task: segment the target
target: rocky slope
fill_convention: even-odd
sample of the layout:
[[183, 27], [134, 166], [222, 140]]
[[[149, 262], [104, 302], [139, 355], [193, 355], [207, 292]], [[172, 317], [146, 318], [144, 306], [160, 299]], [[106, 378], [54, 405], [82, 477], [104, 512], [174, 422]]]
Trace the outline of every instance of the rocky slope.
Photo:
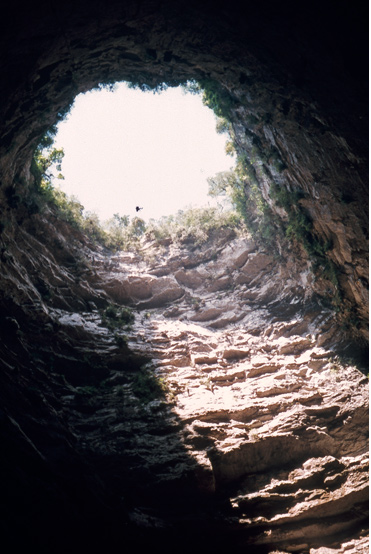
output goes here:
[[[101, 83], [125, 80], [156, 85], [196, 79], [211, 89], [214, 107], [231, 121], [242, 153], [254, 166], [258, 187], [279, 218], [285, 221], [287, 214], [275, 204], [271, 191], [272, 185], [290, 195], [301, 194], [301, 209], [310, 222], [312, 239], [326, 246], [325, 259], [333, 265], [348, 323], [359, 337], [367, 337], [368, 311], [368, 184], [367, 5], [361, 0], [353, 4], [340, 0], [335, 10], [332, 0], [313, 0], [309, 3], [299, 3], [292, 0], [249, 2], [234, 0], [209, 1], [173, 0], [111, 0], [66, 0], [47, 7], [44, 2], [28, 4], [15, 0], [6, 5], [0, 25], [1, 68], [5, 77], [0, 84], [0, 190], [14, 200], [26, 197], [33, 151], [46, 131], [64, 115], [78, 93], [87, 91]], [[292, 196], [290, 202], [297, 208]]]
[[[155, 550], [251, 551], [325, 553], [366, 551], [365, 526], [367, 397], [365, 376], [343, 356], [360, 353], [322, 298], [335, 290], [327, 274], [313, 279], [307, 254], [297, 249], [286, 260], [227, 233], [197, 250], [164, 243], [161, 251], [148, 244], [142, 256], [112, 255], [94, 246], [65, 224], [35, 214], [29, 201], [31, 158], [45, 131], [65, 114], [77, 94], [103, 83], [125, 80], [156, 85], [195, 79], [218, 91], [244, 157], [261, 193], [282, 223], [291, 211], [302, 213], [311, 228], [311, 240], [323, 246], [323, 260], [334, 270], [343, 310], [343, 324], [358, 338], [366, 339], [368, 318], [368, 181], [367, 8], [366, 3], [325, 0], [308, 2], [265, 0], [260, 2], [171, 0], [81, 0], [13, 2], [4, 4], [0, 21], [0, 185], [0, 393], [1, 541], [8, 552], [103, 552]], [[290, 198], [286, 211], [271, 193], [278, 190]], [[126, 325], [131, 318], [120, 306], [130, 305], [136, 314], [131, 330]]]
[[[368, 379], [352, 362], [336, 355], [344, 345], [332, 311], [313, 293], [313, 278], [308, 265], [283, 260], [257, 246], [252, 239], [225, 229], [199, 247], [168, 242], [143, 244], [140, 253], [109, 253], [96, 247], [66, 225], [34, 215], [32, 222], [3, 233], [1, 282], [3, 287], [1, 328], [6, 339], [1, 346], [3, 472], [8, 476], [4, 490], [3, 534], [15, 545], [34, 544], [42, 551], [87, 548], [112, 552], [133, 540], [138, 545], [169, 551], [198, 547], [207, 551], [224, 551], [227, 547], [239, 552], [297, 552], [315, 554], [367, 551], [368, 447], [367, 443]], [[130, 306], [136, 318], [129, 326], [122, 317], [121, 306]]]

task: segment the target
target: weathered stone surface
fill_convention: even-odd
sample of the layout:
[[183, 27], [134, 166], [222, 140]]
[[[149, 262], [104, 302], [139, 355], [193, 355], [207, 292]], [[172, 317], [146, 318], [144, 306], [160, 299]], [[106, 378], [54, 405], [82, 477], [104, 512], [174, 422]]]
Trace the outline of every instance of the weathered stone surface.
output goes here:
[[[0, 350], [2, 509], [0, 521], [2, 548], [10, 552], [111, 552], [127, 550], [134, 542], [136, 550], [227, 552], [295, 552], [315, 554], [366, 552], [367, 390], [368, 381], [354, 364], [335, 355], [360, 350], [343, 327], [365, 338], [368, 315], [367, 106], [365, 67], [367, 63], [366, 15], [360, 5], [326, 2], [247, 2], [94, 1], [78, 0], [48, 3], [15, 1], [3, 6], [0, 39], [2, 79], [0, 83], [0, 195], [2, 214], [0, 233]], [[282, 223], [289, 213], [272, 198], [272, 184], [289, 193], [299, 193], [301, 205], [313, 225], [314, 235], [327, 249], [324, 256], [335, 265], [345, 316], [341, 327], [335, 313], [320, 298], [337, 292], [328, 275], [318, 272], [315, 279], [306, 253], [299, 245], [288, 252], [266, 250], [226, 229], [197, 250], [162, 241], [163, 258], [152, 266], [139, 254], [127, 253], [111, 256], [49, 213], [29, 215], [27, 192], [32, 183], [30, 168], [32, 153], [41, 137], [79, 92], [89, 90], [99, 82], [132, 79], [153, 84], [197, 78], [219, 81], [232, 107], [230, 115], [239, 147], [257, 170], [257, 186]], [[137, 317], [132, 328], [104, 324], [101, 311], [113, 302], [132, 305]], [[253, 162], [250, 155], [259, 147], [265, 160]], [[249, 352], [247, 357], [223, 357], [224, 352]], [[155, 244], [143, 246], [148, 254]]]
[[222, 356], [227, 360], [238, 360], [243, 359], [249, 356], [250, 351], [248, 350], [241, 349], [235, 348], [227, 348], [229, 349], [224, 350]]
[[[367, 77], [363, 68], [367, 65], [367, 29], [363, 28], [367, 15], [348, 6], [334, 12], [331, 2], [318, 2], [300, 6], [290, 1], [282, 3], [280, 11], [268, 0], [252, 7], [240, 2], [198, 3], [183, 2], [178, 11], [170, 0], [144, 0], [139, 8], [134, 0], [125, 1], [109, 0], [109, 6], [96, 2], [93, 7], [85, 0], [69, 0], [62, 6], [57, 3], [50, 13], [35, 4], [18, 9], [21, 3], [17, 0], [4, 11], [1, 38], [3, 73], [7, 75], [0, 86], [0, 150], [1, 194], [25, 196], [32, 153], [41, 137], [79, 92], [88, 90], [102, 81], [135, 80], [152, 84], [207, 78], [220, 83], [228, 97], [233, 125], [240, 151], [249, 158], [255, 169], [259, 189], [279, 219], [287, 221], [287, 211], [272, 196], [270, 186], [274, 185], [290, 194], [300, 192], [300, 205], [313, 223], [314, 238], [327, 248], [326, 256], [335, 266], [338, 284], [349, 314], [353, 332], [363, 337], [367, 336], [368, 229], [367, 98]], [[324, 271], [316, 284], [317, 292], [333, 288], [331, 278]], [[240, 276], [241, 283], [254, 274], [252, 268], [259, 260], [252, 256]], [[246, 254], [236, 246], [231, 267], [235, 269], [245, 262]], [[193, 253], [189, 253], [186, 268], [191, 269], [197, 261]], [[304, 250], [296, 247], [293, 256], [307, 258]], [[253, 162], [252, 151], [262, 153], [262, 161]], [[231, 231], [225, 229], [223, 240], [228, 243]], [[164, 275], [162, 267], [152, 269], [157, 276]], [[169, 247], [169, 241], [165, 239], [162, 246]]]
[[210, 307], [198, 312], [190, 318], [193, 321], [200, 322], [211, 321], [216, 319], [223, 314], [223, 308]]
[[203, 280], [202, 276], [196, 271], [189, 270], [189, 271], [180, 270], [174, 274], [176, 279], [180, 285], [188, 287], [192, 289], [196, 289], [202, 284]]
[[[37, 256], [24, 247], [33, 240], [25, 231], [18, 234], [14, 251], [24, 252], [18, 262], [4, 265], [1, 281], [14, 285], [12, 317], [2, 322], [8, 345], [0, 351], [9, 381], [5, 386], [12, 430], [19, 427], [20, 437], [44, 464], [75, 454], [89, 461], [92, 482], [99, 477], [102, 495], [134, 495], [128, 508], [120, 512], [130, 533], [167, 529], [171, 536], [185, 518], [192, 529], [210, 529], [210, 537], [225, 538], [238, 549], [254, 547], [287, 552], [331, 547], [336, 552], [342, 552], [342, 543], [362, 544], [363, 512], [367, 497], [367, 379], [352, 364], [344, 364], [335, 355], [333, 338], [322, 335], [335, 321], [336, 314], [329, 311], [320, 318], [321, 308], [310, 295], [310, 281], [300, 278], [302, 267], [298, 264], [296, 276], [289, 261], [290, 275], [297, 283], [294, 289], [280, 281], [289, 271], [282, 260], [273, 274], [268, 263], [253, 267], [255, 294], [246, 302], [247, 287], [239, 285], [235, 256], [229, 262], [226, 249], [218, 250], [216, 237], [214, 256], [193, 257], [194, 269], [186, 270], [189, 258], [187, 247], [177, 247], [176, 262], [172, 245], [162, 259], [163, 276], [155, 276], [148, 254], [155, 246], [145, 245], [146, 257], [123, 255], [105, 258], [102, 253], [90, 253], [82, 237], [70, 241], [71, 255], [67, 266], [65, 252], [51, 254], [48, 244], [39, 243]], [[35, 389], [36, 396], [44, 398], [45, 418], [59, 438], [48, 437], [39, 429], [38, 418], [30, 406], [28, 416], [11, 402], [23, 379]], [[178, 272], [214, 276], [223, 259], [223, 270], [231, 274], [231, 287], [211, 293], [207, 278], [186, 294], [172, 274], [174, 266]], [[138, 311], [132, 328], [106, 327], [99, 308], [123, 299]], [[229, 242], [229, 251], [251, 252], [264, 259], [264, 253], [247, 238]], [[163, 397], [147, 397], [149, 384], [143, 373], [148, 365], [165, 392]], [[269, 302], [276, 290], [282, 304], [291, 307], [278, 319], [276, 305]], [[212, 506], [219, 495], [230, 507], [228, 513], [216, 512]], [[195, 512], [195, 503], [207, 503], [209, 516]], [[70, 441], [63, 455], [52, 445]], [[23, 267], [37, 267], [38, 272], [24, 277]], [[95, 506], [102, 518], [109, 517], [104, 508]], [[84, 278], [77, 285], [73, 267]], [[179, 507], [179, 495], [187, 499], [185, 508]], [[81, 251], [89, 255], [90, 263], [84, 265]], [[116, 476], [114, 484], [109, 480], [112, 470]], [[296, 302], [298, 295], [311, 301]]]
[[149, 275], [140, 276], [126, 275], [123, 273], [112, 278], [108, 277], [107, 281], [102, 282], [101, 287], [117, 302], [135, 305], [141, 308], [154, 308], [168, 304], [178, 299], [184, 295], [184, 290], [181, 288], [173, 277], [163, 276], [156, 277]]

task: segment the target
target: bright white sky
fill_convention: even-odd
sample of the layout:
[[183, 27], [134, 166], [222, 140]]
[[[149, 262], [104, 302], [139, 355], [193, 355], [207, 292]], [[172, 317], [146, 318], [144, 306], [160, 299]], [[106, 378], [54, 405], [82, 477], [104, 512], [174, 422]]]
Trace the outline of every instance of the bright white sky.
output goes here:
[[220, 171], [229, 170], [234, 164], [234, 159], [225, 154], [225, 144], [228, 136], [216, 134], [216, 118], [213, 112], [203, 105], [200, 95], [185, 94], [180, 88], [169, 89], [161, 94], [130, 89], [125, 83], [120, 83], [114, 92], [103, 91], [93, 91], [77, 97], [68, 119], [60, 123], [54, 146], [64, 148], [65, 154], [62, 164], [62, 170], [65, 180], [56, 182], [68, 195], [76, 195], [87, 211], [95, 211], [103, 222], [114, 214], [136, 216], [135, 206], [144, 207], [139, 216], [146, 220], [172, 214], [188, 206], [214, 205], [214, 201], [207, 195], [208, 186], [206, 179]]

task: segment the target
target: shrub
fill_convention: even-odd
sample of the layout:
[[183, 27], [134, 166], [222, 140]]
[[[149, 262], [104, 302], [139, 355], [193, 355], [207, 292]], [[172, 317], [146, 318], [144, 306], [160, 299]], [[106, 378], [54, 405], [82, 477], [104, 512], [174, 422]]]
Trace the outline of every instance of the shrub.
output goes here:
[[225, 118], [218, 118], [216, 126], [216, 132], [219, 134], [227, 133], [231, 136], [232, 128], [231, 123]]
[[216, 115], [221, 118], [229, 119], [231, 115], [231, 110], [235, 105], [235, 101], [228, 91], [215, 81], [208, 79], [203, 79], [198, 82], [202, 92], [202, 99], [204, 104], [208, 107], [213, 110]]
[[123, 327], [130, 327], [135, 320], [135, 316], [132, 310], [128, 307], [123, 307], [110, 304], [101, 312], [102, 324], [111, 330]]
[[163, 217], [158, 222], [152, 221], [147, 228], [145, 237], [159, 242], [168, 237], [173, 242], [181, 244], [189, 242], [196, 246], [207, 242], [214, 232], [224, 228], [235, 229], [243, 226], [241, 219], [235, 211], [209, 207], [207, 208], [191, 208], [183, 211], [179, 211], [175, 216]]
[[254, 236], [255, 240], [270, 244], [275, 242], [277, 234], [282, 233], [277, 218], [263, 198], [258, 185], [258, 179], [255, 169], [248, 159], [246, 154], [238, 156], [236, 168], [232, 171], [222, 172], [213, 177], [208, 179], [209, 187], [209, 194], [214, 197], [222, 196], [229, 198], [239, 220], [244, 223], [248, 231]]
[[136, 397], [143, 403], [147, 403], [160, 398], [164, 398], [169, 389], [164, 378], [157, 377], [152, 370], [143, 366], [139, 372], [134, 377], [132, 381], [132, 390]]
[[[320, 267], [322, 276], [329, 280], [336, 290], [331, 303], [339, 310], [342, 302], [337, 268], [327, 254], [331, 246], [331, 242], [322, 240], [315, 234], [312, 220], [299, 203], [304, 196], [303, 191], [290, 191], [272, 182], [269, 195], [275, 203], [287, 212], [287, 221], [282, 220], [265, 201], [262, 195], [257, 171], [264, 173], [264, 178], [273, 181], [267, 165], [273, 167], [279, 174], [287, 168], [278, 151], [274, 146], [264, 149], [260, 138], [248, 129], [244, 130], [252, 145], [250, 155], [241, 151], [231, 122], [232, 112], [235, 103], [233, 98], [221, 85], [208, 80], [202, 80], [192, 85], [197, 92], [202, 91], [204, 104], [211, 108], [219, 118], [217, 126], [218, 132], [228, 132], [231, 139], [228, 143], [227, 153], [237, 153], [237, 163], [234, 171], [221, 173], [209, 180], [209, 194], [214, 197], [225, 196], [229, 198], [238, 217], [243, 220], [247, 228], [258, 242], [274, 246], [278, 239], [281, 243], [286, 241], [300, 243], [314, 262], [313, 267], [314, 271]], [[247, 121], [251, 127], [256, 126], [260, 121], [253, 115], [249, 115]], [[272, 122], [272, 115], [267, 113], [260, 118], [265, 125]], [[350, 202], [352, 198], [344, 195], [343, 202]]]
[[105, 246], [114, 251], [135, 249], [139, 247], [140, 238], [146, 233], [147, 226], [144, 220], [136, 216], [130, 223], [130, 217], [126, 215], [122, 216], [115, 214], [111, 219], [103, 223], [102, 227], [105, 232], [105, 237], [103, 243]]
[[196, 81], [189, 81], [182, 85], [185, 90], [193, 94], [201, 94], [204, 105], [213, 110], [216, 116], [229, 122], [231, 116], [231, 112], [236, 103], [231, 94], [219, 83], [213, 80], [207, 78], [203, 78]]
[[117, 333], [114, 334], [114, 338], [116, 345], [120, 348], [127, 347], [127, 343], [128, 341], [126, 336], [120, 335]]

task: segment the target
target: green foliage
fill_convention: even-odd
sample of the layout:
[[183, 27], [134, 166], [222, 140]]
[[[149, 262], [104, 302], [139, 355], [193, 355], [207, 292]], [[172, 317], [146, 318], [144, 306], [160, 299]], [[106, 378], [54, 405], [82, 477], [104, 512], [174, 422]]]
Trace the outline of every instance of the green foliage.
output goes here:
[[119, 213], [115, 213], [113, 216], [113, 220], [116, 225], [120, 228], [124, 228], [129, 226], [130, 221], [130, 217], [126, 215], [122, 216], [121, 217]]
[[221, 86], [218, 82], [208, 79], [203, 79], [197, 82], [202, 91], [202, 98], [204, 105], [213, 110], [217, 117], [222, 118], [229, 119], [231, 115], [231, 111], [235, 105], [235, 101], [228, 91]]
[[314, 234], [313, 223], [309, 216], [304, 210], [300, 204], [300, 200], [304, 197], [303, 191], [290, 191], [283, 187], [279, 187], [273, 184], [270, 189], [270, 195], [280, 207], [284, 208], [288, 216], [288, 222], [285, 231], [287, 237], [291, 240], [295, 240], [300, 243], [311, 257], [322, 260], [326, 259], [326, 252], [332, 247], [330, 242], [325, 243], [317, 238]]
[[141, 403], [147, 403], [157, 399], [164, 398], [169, 389], [164, 378], [157, 377], [153, 371], [144, 365], [140, 371], [136, 373], [132, 381], [132, 391]]
[[[54, 125], [43, 137], [40, 142], [33, 155], [30, 171], [34, 179], [33, 185], [30, 187], [29, 194], [25, 201], [28, 208], [31, 213], [41, 210], [44, 204], [53, 204], [59, 208], [63, 217], [67, 210], [67, 196], [58, 189], [54, 188], [52, 182], [54, 178], [61, 179], [65, 179], [61, 173], [61, 166], [64, 155], [63, 149], [58, 149], [54, 147], [54, 137], [57, 129]], [[54, 175], [57, 170], [58, 174]], [[75, 205], [72, 210], [76, 209]]]
[[100, 82], [97, 86], [96, 88], [100, 91], [105, 90], [103, 91], [114, 92], [117, 88], [117, 81], [107, 80], [106, 81]]
[[237, 161], [235, 171], [236, 175], [241, 179], [247, 180], [250, 185], [258, 185], [259, 183], [257, 176], [256, 170], [253, 163], [249, 158], [246, 153], [238, 154]]
[[[331, 298], [331, 303], [334, 308], [338, 311], [344, 311], [343, 302], [343, 296], [341, 292], [339, 280], [338, 275], [338, 270], [332, 260], [326, 257], [322, 257], [317, 259], [316, 263], [316, 267], [320, 272], [321, 277], [330, 281], [334, 288], [335, 292]], [[348, 322], [352, 326], [357, 327], [357, 325], [349, 319]]]
[[237, 160], [237, 164], [235, 169], [227, 172], [220, 172], [215, 176], [208, 179], [209, 189], [209, 194], [214, 197], [225, 196], [229, 199], [240, 220], [244, 222], [248, 230], [258, 242], [273, 244], [277, 235], [281, 231], [277, 218], [262, 197], [258, 184], [258, 180], [255, 169], [248, 159], [246, 155], [240, 155]]
[[[223, 227], [229, 227], [236, 228], [242, 222], [235, 211], [223, 212], [215, 208], [191, 209], [180, 211], [174, 216], [164, 217], [158, 222], [152, 220], [148, 226], [142, 218], [134, 217], [131, 221], [129, 216], [116, 213], [110, 220], [102, 224], [96, 214], [89, 212], [85, 214], [83, 206], [76, 197], [70, 197], [58, 187], [54, 187], [52, 183], [53, 175], [53, 163], [59, 171], [61, 161], [63, 157], [63, 150], [54, 149], [52, 137], [48, 136], [41, 144], [48, 145], [47, 149], [38, 148], [35, 152], [33, 164], [33, 172], [35, 179], [32, 201], [38, 204], [39, 209], [45, 204], [52, 207], [58, 217], [88, 235], [90, 239], [114, 251], [123, 250], [138, 249], [142, 238], [160, 241], [165, 238], [179, 243], [192, 242], [197, 245], [208, 240], [212, 232]], [[11, 202], [17, 202], [10, 190], [9, 197]]]
[[[25, 201], [29, 213], [39, 212], [46, 206], [51, 207], [58, 217], [88, 235], [90, 239], [113, 250], [127, 248], [145, 232], [145, 222], [139, 218], [134, 218], [130, 224], [129, 216], [121, 216], [117, 213], [104, 227], [101, 223], [97, 214], [90, 212], [84, 213], [84, 207], [75, 196], [69, 196], [58, 187], [53, 185], [53, 179], [64, 179], [60, 172], [64, 153], [63, 149], [57, 149], [53, 147], [56, 128], [52, 128], [43, 138], [34, 153], [31, 168], [31, 172], [34, 178], [34, 182]], [[14, 208], [20, 203], [20, 199], [13, 189], [6, 191], [9, 205]], [[55, 175], [56, 170], [59, 174]]]
[[157, 221], [151, 221], [147, 228], [145, 236], [148, 239], [160, 242], [165, 239], [169, 239], [173, 242], [181, 244], [186, 243], [191, 243], [196, 246], [207, 242], [214, 232], [224, 228], [230, 228], [234, 229], [241, 227], [242, 223], [240, 218], [236, 212], [232, 210], [226, 211], [216, 208], [191, 208], [184, 211], [180, 211], [174, 216], [166, 216]]
[[211, 197], [226, 196], [230, 196], [235, 183], [237, 177], [234, 171], [224, 171], [216, 174], [215, 176], [207, 178], [209, 188], [208, 193]]
[[128, 340], [126, 336], [122, 335], [121, 335], [116, 332], [115, 334], [114, 332], [114, 338], [116, 345], [120, 348], [127, 347]]
[[[31, 165], [31, 173], [33, 174], [35, 181], [35, 186], [40, 188], [41, 192], [51, 186], [52, 178], [64, 179], [61, 173], [61, 165], [64, 155], [64, 150], [55, 148], [54, 146], [54, 138], [56, 131], [56, 126], [53, 126], [44, 136], [34, 153]], [[59, 172], [57, 176], [54, 175], [54, 170]]]
[[186, 81], [177, 79], [170, 79], [165, 82], [153, 82], [153, 75], [151, 77], [147, 79], [143, 76], [142, 80], [134, 79], [130, 79], [128, 83], [128, 87], [136, 90], [140, 90], [143, 92], [147, 92], [160, 93], [166, 91], [168, 88], [182, 86], [187, 92], [192, 92], [191, 88], [188, 90]]
[[[102, 226], [99, 219], [98, 215], [92, 212], [83, 213], [84, 207], [77, 201], [81, 208], [81, 212], [76, 218], [70, 213], [71, 220], [69, 222], [73, 225], [75, 224], [79, 229], [86, 233], [93, 242], [99, 243], [103, 245], [106, 245], [108, 241], [108, 236], [105, 230]], [[66, 214], [65, 219], [69, 218], [68, 217], [68, 207], [73, 208], [73, 203], [67, 204], [66, 209]], [[71, 197], [71, 203], [73, 198]]]
[[111, 330], [118, 329], [124, 327], [128, 328], [132, 325], [135, 320], [134, 312], [129, 308], [110, 304], [101, 312], [102, 324]]
[[[287, 167], [278, 150], [273, 145], [268, 149], [263, 148], [261, 139], [250, 130], [246, 130], [246, 135], [250, 137], [252, 144], [250, 156], [245, 153], [241, 153], [231, 123], [232, 110], [235, 104], [232, 96], [218, 83], [208, 80], [202, 80], [196, 83], [192, 82], [194, 92], [202, 92], [204, 104], [211, 108], [219, 118], [217, 129], [220, 133], [227, 132], [232, 140], [227, 143], [227, 153], [238, 153], [236, 168], [229, 172], [223, 172], [208, 180], [209, 186], [209, 194], [214, 197], [220, 196], [229, 198], [236, 212], [256, 240], [270, 246], [275, 246], [278, 237], [282, 244], [285, 240], [301, 244], [314, 262], [314, 269], [321, 267], [322, 276], [331, 282], [335, 290], [332, 303], [338, 309], [342, 302], [337, 269], [335, 265], [329, 258], [327, 254], [332, 243], [323, 241], [316, 236], [311, 219], [300, 204], [304, 194], [300, 191], [291, 192], [284, 187], [279, 187], [273, 182], [270, 191], [270, 197], [286, 211], [288, 218], [287, 223], [278, 217], [262, 196], [257, 170], [265, 174], [265, 178], [272, 179], [268, 166], [281, 174]], [[266, 113], [260, 118], [263, 124], [272, 124], [272, 114]], [[260, 122], [252, 113], [246, 120], [253, 128]], [[351, 201], [351, 197], [345, 197], [344, 202]]]
[[51, 189], [46, 189], [44, 193], [50, 203], [54, 204], [55, 208], [57, 209], [57, 213], [59, 217], [78, 228], [82, 228], [84, 219], [83, 216], [83, 207], [76, 197], [73, 196], [69, 197], [64, 192], [59, 189], [49, 188]]
[[208, 179], [209, 187], [209, 194], [214, 197], [227, 196], [230, 200], [236, 212], [244, 222], [247, 228], [257, 241], [274, 248], [278, 237], [282, 243], [286, 241], [300, 243], [315, 263], [314, 269], [321, 267], [321, 275], [331, 282], [336, 292], [333, 296], [333, 306], [338, 307], [341, 303], [341, 298], [336, 268], [332, 261], [327, 257], [327, 253], [331, 246], [331, 242], [324, 242], [315, 236], [312, 222], [309, 216], [300, 205], [300, 201], [305, 195], [300, 191], [289, 192], [285, 187], [280, 187], [274, 184], [270, 187], [270, 197], [287, 212], [287, 222], [282, 221], [274, 212], [262, 196], [259, 186], [259, 182], [255, 167], [250, 161], [245, 153], [238, 157], [236, 168], [232, 171], [219, 173], [214, 177]]
[[236, 102], [230, 93], [218, 82], [207, 78], [203, 78], [196, 81], [189, 81], [182, 86], [186, 91], [195, 94], [201, 94], [204, 105], [212, 109], [217, 117], [222, 119], [225, 121], [229, 121], [231, 116], [231, 110], [235, 107]]
[[232, 128], [231, 124], [229, 120], [225, 118], [218, 118], [216, 126], [216, 131], [219, 135], [220, 134], [226, 133], [231, 134], [232, 130]]
[[285, 187], [280, 188], [276, 185], [272, 185], [270, 189], [270, 195], [276, 202], [280, 206], [284, 208], [287, 214], [288, 218], [285, 228], [285, 235], [289, 240], [298, 242], [306, 251], [309, 256], [314, 262], [314, 271], [320, 272], [321, 277], [326, 279], [332, 283], [336, 293], [332, 296], [332, 305], [338, 310], [342, 303], [342, 297], [340, 290], [337, 267], [327, 255], [331, 247], [331, 242], [322, 240], [315, 235], [312, 221], [300, 204], [300, 200], [305, 196], [301, 191], [288, 191]]
[[230, 156], [235, 156], [236, 152], [234, 144], [232, 141], [227, 141], [225, 147], [225, 153]]
[[104, 245], [114, 251], [121, 250], [129, 250], [138, 248], [140, 239], [144, 234], [146, 232], [147, 226], [144, 220], [138, 217], [133, 218], [130, 222], [130, 217], [126, 215], [122, 216], [118, 214], [114, 214], [113, 218], [105, 222], [102, 227], [105, 232]]

